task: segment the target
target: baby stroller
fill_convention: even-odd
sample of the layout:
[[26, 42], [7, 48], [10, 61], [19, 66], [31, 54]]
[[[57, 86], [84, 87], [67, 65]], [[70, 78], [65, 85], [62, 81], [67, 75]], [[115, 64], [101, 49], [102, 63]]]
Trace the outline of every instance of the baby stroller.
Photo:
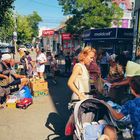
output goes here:
[[[126, 126], [119, 123], [113, 118], [109, 110], [106, 105], [99, 100], [95, 98], [91, 99], [87, 99], [82, 101], [80, 101], [75, 105], [74, 112], [74, 129], [73, 140], [96, 140], [102, 135], [103, 129], [106, 124], [112, 125], [117, 128], [117, 130], [121, 131], [122, 130], [126, 128]], [[89, 136], [92, 132], [92, 138]], [[96, 138], [93, 138], [93, 134], [94, 136]]]

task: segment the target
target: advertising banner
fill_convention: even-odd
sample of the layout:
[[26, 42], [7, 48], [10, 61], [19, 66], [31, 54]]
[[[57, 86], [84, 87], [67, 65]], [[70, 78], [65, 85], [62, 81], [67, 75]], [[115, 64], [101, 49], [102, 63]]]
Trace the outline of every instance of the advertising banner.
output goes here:
[[62, 40], [71, 40], [72, 38], [71, 34], [69, 33], [62, 33]]
[[43, 29], [42, 34], [43, 37], [50, 36], [54, 35], [54, 30], [44, 30]]

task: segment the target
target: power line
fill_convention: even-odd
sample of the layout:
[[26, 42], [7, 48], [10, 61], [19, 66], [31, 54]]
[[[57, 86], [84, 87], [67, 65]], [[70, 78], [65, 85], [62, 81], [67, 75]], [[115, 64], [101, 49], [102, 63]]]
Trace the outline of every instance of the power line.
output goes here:
[[34, 0], [32, 0], [32, 2], [37, 3], [44, 6], [47, 6], [55, 8], [60, 8], [60, 7], [53, 5], [52, 5], [45, 3]]

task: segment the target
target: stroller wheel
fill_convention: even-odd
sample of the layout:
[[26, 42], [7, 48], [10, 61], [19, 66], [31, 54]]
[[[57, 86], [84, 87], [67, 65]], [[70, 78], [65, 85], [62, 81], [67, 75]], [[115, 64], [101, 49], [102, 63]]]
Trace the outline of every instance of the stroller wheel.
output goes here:
[[73, 135], [73, 140], [78, 140], [78, 139], [75, 133]]

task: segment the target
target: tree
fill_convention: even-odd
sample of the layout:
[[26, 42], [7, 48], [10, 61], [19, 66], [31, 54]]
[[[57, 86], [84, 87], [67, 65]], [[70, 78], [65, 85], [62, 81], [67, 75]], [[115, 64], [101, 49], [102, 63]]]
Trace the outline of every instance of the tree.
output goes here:
[[83, 32], [81, 31], [85, 29], [96, 28], [100, 28], [109, 27], [111, 26], [111, 22], [115, 19], [119, 19], [123, 16], [123, 12], [122, 11], [119, 7], [114, 4], [111, 4], [111, 1], [107, 0], [58, 0], [60, 5], [61, 5], [64, 13], [64, 15], [69, 15], [72, 17], [66, 22], [67, 24], [67, 30], [72, 32]]
[[3, 22], [5, 17], [10, 11], [10, 9], [14, 8], [14, 6], [12, 5], [15, 0], [0, 0], [0, 21], [1, 25], [0, 23], [1, 26]]
[[19, 39], [22, 43], [23, 44], [31, 41], [32, 40], [32, 36], [33, 32], [32, 28], [28, 20], [27, 16], [23, 16], [19, 15], [17, 17], [17, 31], [18, 41]]
[[38, 36], [38, 32], [39, 28], [38, 25], [40, 21], [41, 23], [42, 19], [35, 10], [32, 14], [27, 16], [27, 19], [32, 29], [33, 35], [33, 36], [37, 37], [35, 36]]
[[13, 13], [14, 12], [10, 11], [5, 13], [5, 18], [4, 16], [3, 21], [0, 25], [0, 39], [3, 43], [3, 41], [8, 42], [10, 42], [12, 39], [13, 32], [14, 30], [14, 26]]

